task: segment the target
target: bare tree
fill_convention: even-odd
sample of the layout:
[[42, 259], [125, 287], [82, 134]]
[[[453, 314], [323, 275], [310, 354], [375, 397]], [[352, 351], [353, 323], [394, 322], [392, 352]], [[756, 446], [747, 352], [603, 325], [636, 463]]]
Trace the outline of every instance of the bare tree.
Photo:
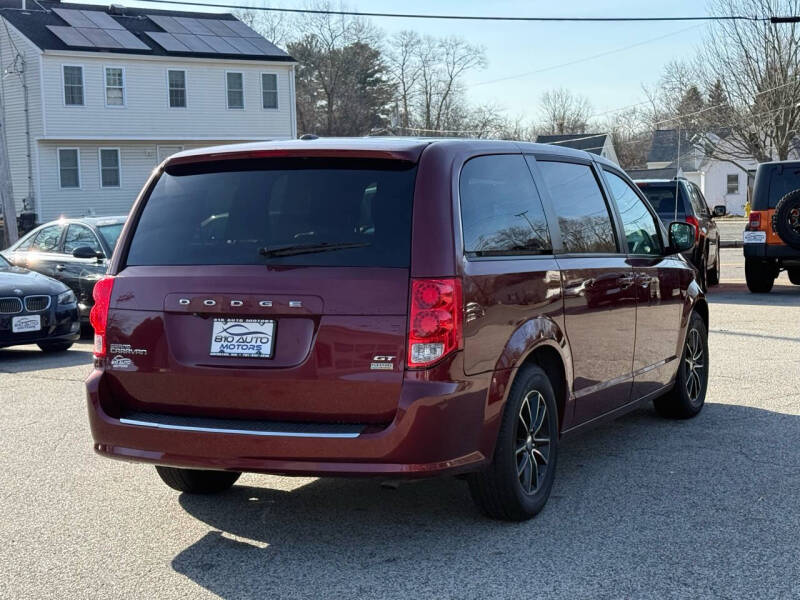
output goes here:
[[430, 37], [423, 38], [419, 53], [420, 74], [419, 81], [419, 94], [417, 99], [418, 121], [422, 128], [428, 130], [446, 130], [455, 128], [463, 102], [462, 98], [463, 90], [462, 77], [470, 70], [486, 67], [485, 51], [480, 47], [468, 43], [462, 38], [451, 36], [439, 39]]
[[[729, 113], [730, 122], [723, 124], [728, 129], [724, 144], [714, 143], [713, 139], [705, 140], [706, 145], [734, 160], [744, 157], [753, 157], [757, 160], [786, 159], [800, 123], [800, 38], [797, 23], [772, 25], [768, 22], [734, 21], [717, 21], [710, 33], [702, 53], [706, 67], [704, 73], [708, 89], [719, 81], [732, 109]], [[747, 14], [766, 17], [778, 15], [792, 15], [800, 13], [800, 0], [712, 0], [711, 9], [715, 15]]]
[[596, 130], [608, 133], [611, 137], [620, 166], [625, 169], [645, 166], [647, 153], [652, 139], [650, 110], [634, 106], [622, 111], [617, 111], [607, 116], [602, 120], [596, 123]]
[[387, 62], [391, 76], [396, 85], [399, 119], [398, 125], [403, 128], [409, 128], [412, 117], [412, 109], [419, 92], [418, 84], [421, 74], [422, 67], [420, 59], [420, 53], [422, 41], [418, 33], [410, 30], [404, 30], [392, 36], [388, 50], [386, 54]]
[[591, 103], [586, 97], [575, 94], [564, 88], [560, 88], [544, 92], [539, 103], [543, 121], [542, 128], [545, 133], [556, 134], [564, 134], [585, 133], [592, 110]]
[[240, 20], [274, 44], [283, 48], [288, 43], [294, 39], [295, 28], [291, 18], [286, 13], [251, 9], [241, 9], [234, 11], [234, 15]]

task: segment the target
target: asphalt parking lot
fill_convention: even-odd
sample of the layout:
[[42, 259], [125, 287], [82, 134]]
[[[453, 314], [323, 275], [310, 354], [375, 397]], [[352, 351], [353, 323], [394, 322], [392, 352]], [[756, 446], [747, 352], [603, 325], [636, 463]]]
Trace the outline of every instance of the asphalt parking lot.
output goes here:
[[203, 498], [180, 495], [163, 485], [152, 467], [105, 460], [93, 454], [86, 418], [82, 381], [90, 369], [91, 347], [86, 340], [61, 356], [43, 355], [34, 347], [0, 350], [0, 598], [306, 598], [535, 598], [800, 598], [800, 287], [790, 285], [784, 273], [770, 295], [757, 296], [746, 292], [740, 248], [722, 250], [723, 284], [711, 291], [711, 379], [705, 411], [691, 422], [662, 421], [649, 407], [562, 445], [554, 492], [544, 512], [528, 523], [512, 524], [484, 520], [473, 507], [464, 483], [454, 479], [427, 480], [387, 490], [372, 480], [293, 478], [247, 475], [229, 493]]

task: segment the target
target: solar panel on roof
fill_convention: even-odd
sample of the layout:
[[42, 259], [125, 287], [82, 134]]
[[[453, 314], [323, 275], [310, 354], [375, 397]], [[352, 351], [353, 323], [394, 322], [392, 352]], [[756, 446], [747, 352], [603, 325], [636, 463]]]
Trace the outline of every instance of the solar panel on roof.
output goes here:
[[83, 10], [80, 12], [97, 26], [102, 29], [125, 30], [125, 28], [109, 15], [104, 12]]
[[202, 19], [202, 24], [213, 32], [217, 36], [226, 36], [237, 35], [231, 28], [226, 25], [224, 21], [216, 19]]
[[239, 54], [239, 51], [220, 37], [214, 36], [197, 36], [219, 53], [230, 54]]
[[56, 26], [48, 25], [47, 28], [67, 45], [74, 47], [95, 47], [95, 44], [93, 43], [84, 36], [75, 28], [67, 26]]
[[280, 54], [281, 52], [276, 46], [267, 40], [263, 38], [247, 38], [246, 41], [252, 44], [258, 48], [262, 53], [267, 54]]
[[146, 32], [147, 35], [162, 47], [169, 52], [189, 52], [189, 48], [177, 40], [172, 34], [163, 32]]
[[240, 21], [235, 20], [209, 19], [189, 17], [177, 17], [158, 15], [146, 15], [165, 32], [146, 32], [149, 37], [169, 52], [185, 52], [259, 55], [268, 54], [284, 54], [278, 48]]
[[191, 33], [187, 28], [177, 22], [173, 17], [157, 15], [147, 15], [149, 19], [156, 23], [160, 27], [169, 33]]
[[182, 17], [175, 17], [175, 21], [186, 28], [192, 33], [206, 35], [213, 35], [213, 32], [201, 24], [200, 20], [194, 18]]
[[260, 37], [261, 36], [241, 21], [235, 20], [230, 21], [226, 21], [225, 24], [229, 27], [233, 29], [239, 36], [247, 38]]
[[236, 48], [240, 53], [245, 54], [260, 55], [261, 51], [247, 40], [243, 38], [233, 37], [223, 37], [224, 40]]
[[124, 29], [120, 30], [106, 31], [114, 36], [114, 37], [125, 49], [138, 50], [151, 50], [151, 48], [140, 40], [130, 32]]
[[122, 48], [123, 46], [104, 30], [97, 28], [74, 28], [78, 31], [92, 42], [96, 46], [102, 48]]
[[56, 14], [73, 27], [96, 27], [98, 26], [79, 10], [65, 9], [56, 8], [53, 9]]
[[199, 36], [192, 34], [180, 34], [176, 33], [172, 34], [177, 40], [187, 46], [192, 51], [197, 52], [216, 53], [215, 49], [203, 41]]

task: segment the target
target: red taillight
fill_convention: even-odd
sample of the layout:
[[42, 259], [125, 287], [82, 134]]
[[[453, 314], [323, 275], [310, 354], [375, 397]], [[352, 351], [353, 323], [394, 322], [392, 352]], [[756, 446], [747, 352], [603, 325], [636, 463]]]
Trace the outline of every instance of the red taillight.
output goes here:
[[96, 283], [93, 293], [94, 304], [90, 312], [90, 322], [95, 332], [94, 339], [94, 357], [102, 357], [107, 354], [106, 331], [110, 301], [114, 282], [114, 278], [109, 276], [101, 279]]
[[749, 218], [749, 230], [753, 231], [754, 230], [760, 230], [761, 226], [761, 213], [756, 211], [751, 211]]
[[412, 279], [411, 286], [407, 366], [411, 368], [429, 366], [451, 352], [460, 348], [462, 340], [462, 295], [461, 280], [453, 278], [445, 279]]
[[686, 222], [693, 226], [695, 231], [695, 242], [699, 241], [699, 237], [700, 227], [699, 222], [696, 217], [692, 216], [686, 216]]

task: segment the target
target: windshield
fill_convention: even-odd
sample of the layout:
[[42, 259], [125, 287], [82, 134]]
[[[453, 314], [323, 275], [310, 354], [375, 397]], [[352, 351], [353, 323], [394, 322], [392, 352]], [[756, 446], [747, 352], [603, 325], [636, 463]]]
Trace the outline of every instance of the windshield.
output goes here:
[[[645, 195], [663, 222], [668, 223], [676, 220], [675, 216], [676, 186], [675, 182], [655, 184], [639, 183], [638, 186]], [[678, 204], [677, 209], [677, 221], [685, 220], [686, 215], [684, 207], [685, 193], [682, 186], [680, 188], [681, 196], [681, 200]]]
[[97, 227], [98, 231], [106, 242], [109, 248], [113, 251], [116, 245], [123, 227], [124, 223], [119, 223], [117, 224], [101, 225]]
[[0, 256], [0, 267], [7, 267], [11, 266], [9, 262], [1, 255]]
[[[129, 249], [126, 265], [212, 265], [271, 264], [317, 266], [357, 266], [408, 267], [410, 259], [411, 206], [416, 168], [410, 163], [392, 160], [316, 159], [247, 159], [169, 168], [158, 180], [143, 209]], [[274, 252], [273, 249], [302, 247], [303, 251]], [[324, 250], [308, 251], [313, 246]]]

